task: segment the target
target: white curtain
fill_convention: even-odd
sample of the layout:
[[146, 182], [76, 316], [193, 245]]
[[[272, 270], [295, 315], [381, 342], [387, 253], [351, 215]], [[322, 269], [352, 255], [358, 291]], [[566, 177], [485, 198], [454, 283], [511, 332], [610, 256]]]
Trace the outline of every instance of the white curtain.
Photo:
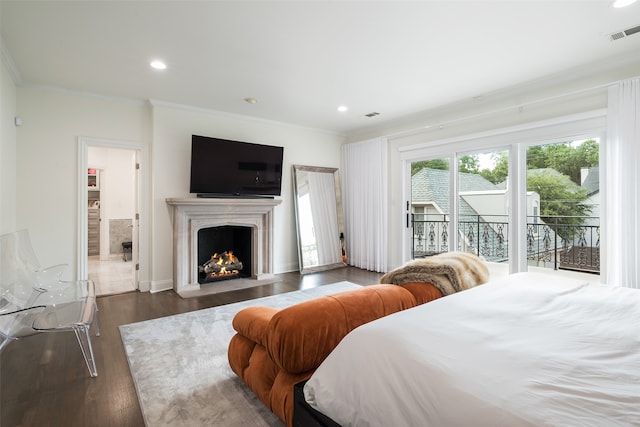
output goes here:
[[383, 138], [377, 138], [372, 140], [342, 145], [342, 162], [343, 200], [345, 224], [345, 241], [348, 264], [361, 268], [378, 272], [386, 272], [388, 263], [387, 224], [387, 141]]
[[329, 173], [309, 172], [308, 177], [309, 191], [311, 210], [313, 214], [313, 221], [317, 247], [319, 265], [325, 265], [339, 263], [341, 262], [341, 257], [340, 238], [338, 224], [335, 182], [334, 173]]
[[607, 140], [605, 147], [606, 177], [606, 236], [603, 250], [606, 257], [605, 283], [609, 284], [635, 288], [640, 288], [640, 78], [633, 78], [609, 87], [608, 97]]

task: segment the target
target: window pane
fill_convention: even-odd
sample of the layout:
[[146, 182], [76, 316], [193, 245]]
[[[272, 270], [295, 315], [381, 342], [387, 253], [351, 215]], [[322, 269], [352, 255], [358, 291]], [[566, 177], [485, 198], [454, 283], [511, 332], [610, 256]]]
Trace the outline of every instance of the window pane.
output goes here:
[[532, 146], [527, 151], [527, 257], [529, 265], [555, 269], [579, 271], [599, 274], [600, 266], [600, 215], [599, 211], [600, 199], [599, 176], [599, 140], [593, 139]]
[[460, 156], [458, 160], [458, 180], [459, 184], [458, 207], [458, 215], [459, 219], [458, 230], [459, 240], [458, 250], [476, 254], [491, 262], [509, 262], [508, 240], [508, 150]]
[[412, 162], [412, 200], [411, 204], [412, 222], [412, 258], [419, 258], [449, 251], [449, 209], [450, 205], [449, 184], [449, 158], [444, 158], [425, 161]]

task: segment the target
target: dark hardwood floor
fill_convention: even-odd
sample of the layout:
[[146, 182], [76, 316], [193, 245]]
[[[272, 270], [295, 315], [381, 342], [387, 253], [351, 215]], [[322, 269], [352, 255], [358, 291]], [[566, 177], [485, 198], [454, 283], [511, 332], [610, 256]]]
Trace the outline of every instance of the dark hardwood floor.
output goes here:
[[68, 427], [83, 426], [143, 426], [144, 423], [118, 329], [120, 325], [267, 296], [344, 281], [365, 285], [378, 283], [381, 274], [349, 267], [302, 276], [296, 273], [279, 274], [277, 283], [190, 299], [182, 299], [171, 290], [154, 294], [135, 292], [98, 298], [99, 318], [101, 336], [92, 338], [98, 373], [98, 378], [90, 378], [74, 334], [69, 332], [37, 335], [9, 344], [0, 358], [0, 427], [63, 426]]

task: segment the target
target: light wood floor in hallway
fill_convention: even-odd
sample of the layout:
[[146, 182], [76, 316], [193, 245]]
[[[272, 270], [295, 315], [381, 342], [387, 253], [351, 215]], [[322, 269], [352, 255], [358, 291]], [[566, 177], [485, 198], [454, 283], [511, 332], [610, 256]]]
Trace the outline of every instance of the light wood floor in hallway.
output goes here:
[[190, 299], [182, 299], [171, 290], [154, 294], [135, 292], [99, 297], [98, 302], [101, 336], [92, 338], [98, 371], [98, 378], [90, 378], [74, 333], [39, 334], [10, 344], [0, 357], [0, 427], [33, 426], [80, 427], [95, 426], [134, 427], [145, 426], [118, 328], [120, 325], [267, 296], [344, 281], [365, 285], [377, 284], [381, 274], [349, 267], [302, 276], [296, 272], [278, 275], [277, 283]]

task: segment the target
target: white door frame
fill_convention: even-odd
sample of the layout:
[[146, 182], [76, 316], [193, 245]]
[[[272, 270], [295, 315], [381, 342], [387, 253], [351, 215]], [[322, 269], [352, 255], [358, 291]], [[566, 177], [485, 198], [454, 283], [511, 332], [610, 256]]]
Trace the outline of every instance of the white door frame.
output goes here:
[[87, 137], [78, 137], [78, 187], [77, 191], [78, 199], [77, 213], [78, 237], [77, 245], [78, 249], [78, 268], [77, 277], [81, 280], [86, 280], [88, 276], [87, 262], [88, 252], [88, 200], [87, 187], [88, 151], [89, 147], [101, 147], [123, 149], [136, 151], [140, 168], [137, 172], [136, 205], [136, 214], [142, 221], [134, 219], [134, 222], [138, 222], [138, 239], [132, 250], [138, 256], [132, 260], [137, 262], [139, 266], [134, 275], [137, 287], [141, 291], [149, 291], [150, 287], [149, 272], [149, 204], [149, 177], [148, 179], [149, 150], [147, 144], [129, 141], [115, 140]]

